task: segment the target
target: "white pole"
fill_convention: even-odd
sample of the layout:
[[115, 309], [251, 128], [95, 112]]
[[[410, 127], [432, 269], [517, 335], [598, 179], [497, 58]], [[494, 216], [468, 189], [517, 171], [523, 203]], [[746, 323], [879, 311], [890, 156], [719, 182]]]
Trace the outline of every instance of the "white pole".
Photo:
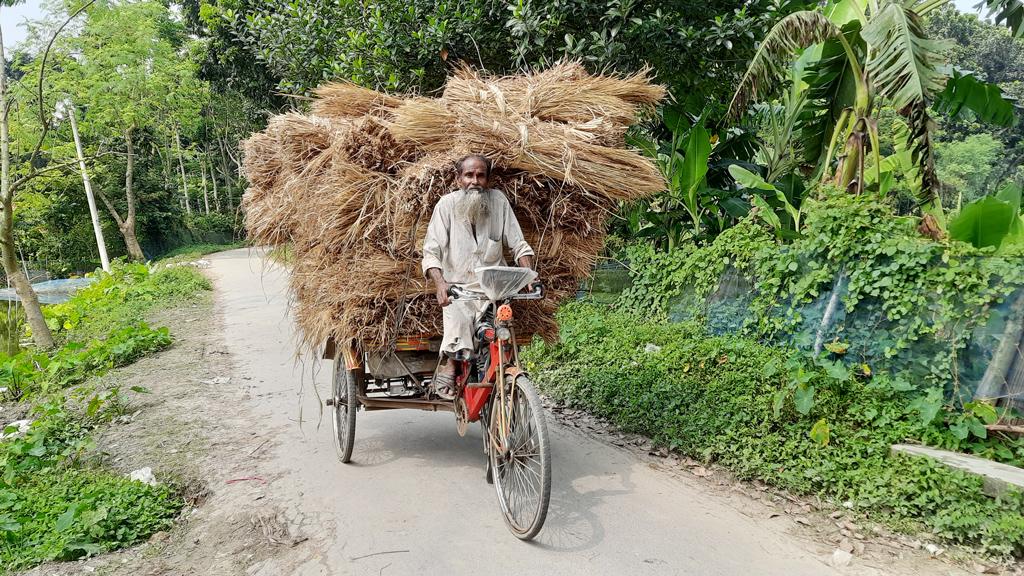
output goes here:
[[66, 111], [70, 119], [80, 169], [86, 194], [95, 236], [100, 256], [102, 268], [105, 272], [110, 272], [110, 265], [105, 246], [102, 230], [100, 223], [96, 204], [86, 166], [77, 126], [76, 116], [76, 112], [73, 105], [66, 106]]

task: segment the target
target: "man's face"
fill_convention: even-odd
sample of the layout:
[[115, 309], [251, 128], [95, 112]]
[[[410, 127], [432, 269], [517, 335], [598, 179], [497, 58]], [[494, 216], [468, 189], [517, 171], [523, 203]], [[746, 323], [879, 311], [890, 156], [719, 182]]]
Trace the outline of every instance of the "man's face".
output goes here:
[[458, 184], [464, 190], [478, 192], [487, 189], [488, 185], [487, 165], [479, 159], [475, 158], [469, 158], [463, 164], [461, 173], [458, 176]]

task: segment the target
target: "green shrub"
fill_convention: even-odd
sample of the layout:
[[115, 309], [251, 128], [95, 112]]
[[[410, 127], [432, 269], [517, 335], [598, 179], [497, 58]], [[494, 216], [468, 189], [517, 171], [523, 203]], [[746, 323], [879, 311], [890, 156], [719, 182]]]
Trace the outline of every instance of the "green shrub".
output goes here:
[[61, 341], [82, 341], [102, 337], [119, 328], [137, 324], [143, 321], [146, 313], [156, 305], [170, 305], [187, 300], [197, 293], [212, 289], [209, 280], [194, 268], [185, 266], [151, 268], [145, 264], [133, 263], [114, 263], [110, 273], [97, 272], [97, 280], [92, 284], [80, 290], [68, 302], [45, 307], [44, 312], [48, 324]]
[[102, 471], [67, 469], [34, 475], [24, 484], [14, 489], [0, 485], [0, 565], [10, 570], [24, 568], [47, 560], [69, 560], [130, 545], [143, 540], [158, 531], [168, 529], [182, 504], [167, 486], [151, 486]]
[[173, 342], [167, 327], [152, 329], [144, 323], [136, 325], [114, 330], [104, 339], [92, 340], [85, 344], [69, 342], [50, 354], [41, 353], [33, 350], [25, 350], [13, 356], [0, 355], [0, 388], [7, 389], [0, 396], [17, 400], [33, 394], [45, 394], [52, 390], [79, 384], [89, 377], [102, 375], [109, 369], [130, 364], [144, 355], [167, 347]]
[[74, 417], [67, 409], [61, 396], [39, 405], [33, 413], [35, 419], [23, 437], [13, 437], [0, 441], [0, 556], [0, 566], [14, 570], [52, 559], [66, 560], [130, 545], [160, 530], [168, 528], [183, 504], [169, 486], [151, 486], [103, 471], [77, 468], [79, 456], [93, 445], [88, 435], [89, 429], [106, 418], [105, 411], [116, 403], [109, 402], [117, 393], [108, 391], [96, 394], [88, 401], [85, 413]]
[[[1017, 493], [995, 501], [982, 494], [980, 479], [913, 458], [896, 466], [889, 453], [891, 444], [908, 441], [940, 442], [951, 434], [948, 428], [922, 416], [917, 392], [901, 380], [880, 374], [866, 380], [829, 361], [814, 362], [748, 338], [732, 336], [708, 337], [699, 323], [666, 324], [577, 302], [561, 309], [562, 340], [554, 346], [536, 342], [523, 352], [528, 367], [544, 391], [562, 402], [602, 415], [626, 431], [647, 435], [657, 443], [705, 461], [719, 462], [744, 478], [756, 478], [799, 493], [817, 494], [837, 502], [851, 502], [854, 509], [903, 528], [926, 528], [944, 540], [979, 546], [991, 554], [1024, 554], [1024, 502]], [[1024, 450], [1019, 442], [1003, 446], [1016, 458], [1024, 462]]]
[[205, 214], [197, 214], [186, 216], [186, 224], [187, 228], [200, 238], [208, 237], [212, 234], [217, 234], [232, 237], [236, 231], [234, 224], [234, 220], [230, 215], [215, 213]]

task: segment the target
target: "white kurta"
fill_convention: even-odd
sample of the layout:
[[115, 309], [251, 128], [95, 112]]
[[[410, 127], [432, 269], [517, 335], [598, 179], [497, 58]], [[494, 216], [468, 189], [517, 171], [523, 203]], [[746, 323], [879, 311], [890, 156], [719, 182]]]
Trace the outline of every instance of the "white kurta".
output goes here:
[[[468, 221], [458, 218], [456, 207], [467, 191], [457, 190], [443, 196], [435, 206], [424, 241], [422, 269], [425, 276], [431, 268], [439, 268], [448, 284], [468, 285], [477, 282], [475, 270], [480, 267], [505, 265], [504, 248], [508, 248], [515, 262], [524, 255], [534, 255], [533, 250], [526, 241], [508, 200], [502, 192], [493, 189], [486, 192], [489, 211], [485, 221], [476, 231], [475, 237]], [[488, 303], [482, 301], [454, 301], [443, 309], [443, 337], [441, 351], [452, 354], [462, 350], [472, 350], [474, 324]]]

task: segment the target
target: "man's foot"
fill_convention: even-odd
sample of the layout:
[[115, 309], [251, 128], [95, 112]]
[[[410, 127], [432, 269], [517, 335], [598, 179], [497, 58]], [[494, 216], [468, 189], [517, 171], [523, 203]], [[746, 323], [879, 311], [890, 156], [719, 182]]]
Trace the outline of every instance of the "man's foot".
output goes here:
[[438, 397], [444, 400], [453, 400], [456, 396], [456, 390], [454, 372], [454, 365], [450, 369], [447, 365], [439, 368], [435, 374], [432, 383], [433, 393]]

